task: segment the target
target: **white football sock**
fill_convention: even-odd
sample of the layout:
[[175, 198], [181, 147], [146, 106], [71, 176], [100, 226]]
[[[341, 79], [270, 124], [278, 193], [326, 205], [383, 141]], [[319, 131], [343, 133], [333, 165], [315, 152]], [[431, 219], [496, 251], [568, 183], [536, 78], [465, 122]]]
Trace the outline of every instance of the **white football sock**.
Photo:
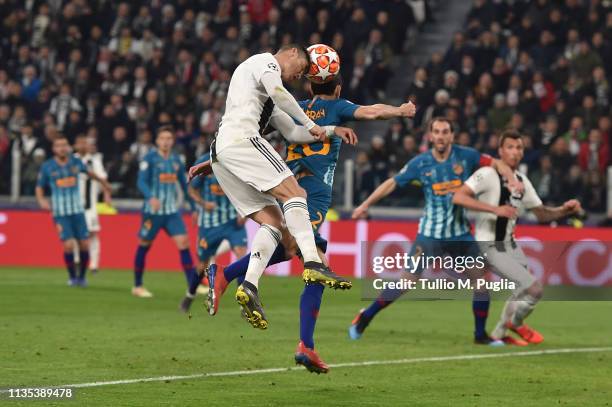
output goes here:
[[513, 295], [507, 300], [503, 309], [501, 315], [500, 319], [491, 335], [494, 339], [500, 339], [506, 336], [507, 327], [506, 329], [506, 323], [511, 320], [512, 316], [516, 310], [517, 302], [517, 298]]
[[307, 202], [305, 198], [297, 197], [290, 199], [284, 203], [283, 207], [284, 215], [287, 227], [292, 236], [294, 237], [302, 255], [304, 262], [312, 261], [321, 263], [315, 243], [314, 235], [308, 212]]
[[251, 255], [249, 261], [248, 268], [246, 273], [245, 280], [257, 287], [259, 279], [265, 270], [282, 236], [280, 230], [273, 226], [265, 224], [262, 224], [254, 237], [251, 248]]
[[523, 294], [516, 303], [516, 308], [513, 315], [511, 320], [513, 325], [516, 327], [522, 326], [524, 319], [533, 311], [539, 299], [528, 294]]
[[100, 245], [100, 241], [97, 233], [92, 235], [90, 238], [90, 244], [89, 248], [90, 260], [89, 268], [96, 271], [99, 267], [100, 253], [101, 250]]
[[80, 248], [78, 242], [75, 242], [74, 249], [73, 247], [74, 262], [76, 263], [80, 263]]

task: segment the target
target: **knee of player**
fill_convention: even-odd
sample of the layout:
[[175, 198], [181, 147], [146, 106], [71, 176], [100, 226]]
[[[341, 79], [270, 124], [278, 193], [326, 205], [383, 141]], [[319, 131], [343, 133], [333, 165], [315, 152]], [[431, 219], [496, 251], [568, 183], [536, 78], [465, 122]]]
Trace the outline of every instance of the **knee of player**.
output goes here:
[[182, 235], [176, 238], [176, 244], [178, 249], [181, 250], [188, 249], [189, 247], [189, 243], [188, 239], [186, 235]]
[[542, 284], [538, 281], [536, 281], [527, 289], [527, 293], [531, 296], [538, 300], [542, 297], [543, 293], [543, 288]]
[[86, 251], [89, 250], [89, 240], [83, 240], [78, 242], [79, 249], [82, 251]]

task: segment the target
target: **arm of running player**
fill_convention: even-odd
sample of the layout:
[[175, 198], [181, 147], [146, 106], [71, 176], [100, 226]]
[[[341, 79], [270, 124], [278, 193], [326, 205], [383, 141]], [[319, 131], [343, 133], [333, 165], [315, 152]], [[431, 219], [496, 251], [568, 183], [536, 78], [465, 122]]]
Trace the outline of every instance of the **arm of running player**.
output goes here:
[[91, 178], [96, 181], [100, 183], [103, 189], [104, 195], [104, 199], [107, 204], [111, 203], [112, 188], [110, 184], [105, 177], [103, 177], [92, 170], [88, 169], [87, 168], [86, 174]]
[[148, 182], [150, 178], [150, 165], [146, 158], [140, 162], [139, 166], [139, 170], [137, 180], [137, 186], [138, 190], [142, 193], [145, 200], [149, 201], [151, 208], [153, 212], [157, 212], [161, 205], [158, 199], [152, 195], [150, 186]]
[[[275, 107], [271, 116], [271, 125], [278, 130], [285, 139], [291, 143], [298, 144], [308, 144], [322, 140], [316, 138], [303, 126], [297, 125], [291, 117], [283, 111]], [[353, 145], [357, 144], [357, 137], [353, 130], [348, 128], [335, 126], [322, 126], [326, 133], [326, 137], [331, 137], [335, 135], [341, 138], [345, 143]]]
[[181, 169], [181, 170], [178, 171], [178, 177], [179, 183], [183, 191], [185, 198], [185, 199], [188, 203], [190, 207], [191, 211], [195, 211], [196, 207], [195, 208], [195, 203], [190, 194], [189, 195], [188, 184], [187, 179], [185, 171]]
[[49, 200], [45, 197], [44, 188], [40, 186], [36, 186], [35, 190], [35, 194], [37, 202], [41, 209], [46, 210], [48, 210], [47, 211], [51, 209], [50, 205]]
[[377, 104], [365, 106], [361, 106], [356, 109], [354, 113], [354, 118], [357, 120], [384, 120], [399, 117], [413, 117], [416, 113], [416, 106], [411, 102], [402, 104], [398, 107], [384, 104]]
[[392, 193], [396, 188], [398, 184], [395, 179], [395, 177], [391, 177], [384, 182], [375, 189], [365, 201], [355, 208], [352, 214], [352, 219], [357, 219], [362, 217], [366, 215], [369, 207]]
[[583, 208], [581, 206], [580, 202], [575, 199], [571, 199], [563, 203], [561, 206], [553, 207], [542, 205], [531, 209], [540, 223], [546, 223], [554, 221], [570, 215], [581, 215], [585, 213]]
[[201, 196], [200, 191], [200, 187], [190, 184], [188, 187], [188, 193], [191, 198], [195, 203], [203, 208], [207, 211], [211, 211], [215, 209], [216, 205], [214, 202], [209, 201], [205, 201]]
[[35, 193], [36, 199], [41, 209], [46, 210], [50, 210], [51, 208], [49, 201], [45, 196], [45, 189], [49, 183], [49, 179], [45, 170], [46, 167], [43, 165], [38, 175], [37, 184], [35, 188]]
[[292, 117], [305, 127], [316, 138], [323, 140], [326, 135], [325, 130], [324, 130], [313, 122], [303, 111], [295, 99], [283, 85], [280, 75], [266, 70], [261, 77], [261, 82], [268, 95], [277, 107]]
[[465, 184], [455, 191], [452, 200], [453, 204], [461, 206], [471, 210], [483, 212], [488, 212], [500, 217], [511, 218], [517, 217], [518, 213], [517, 209], [509, 205], [498, 206], [494, 206], [476, 199], [474, 191], [467, 185]]

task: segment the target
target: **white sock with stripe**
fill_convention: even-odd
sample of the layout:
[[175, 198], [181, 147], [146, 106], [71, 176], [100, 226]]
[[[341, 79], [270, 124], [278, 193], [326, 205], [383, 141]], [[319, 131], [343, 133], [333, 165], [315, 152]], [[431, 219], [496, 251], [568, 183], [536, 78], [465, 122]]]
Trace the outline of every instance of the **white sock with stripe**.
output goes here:
[[295, 239], [305, 262], [312, 261], [321, 263], [315, 243], [313, 230], [310, 221], [306, 199], [299, 197], [289, 199], [283, 205], [284, 215], [287, 227], [289, 231]]
[[257, 287], [258, 287], [258, 281], [265, 270], [282, 236], [280, 230], [273, 226], [265, 224], [262, 224], [254, 237], [251, 248], [251, 254], [245, 278], [245, 280]]
[[100, 253], [100, 243], [98, 234], [91, 234], [90, 241], [89, 251], [90, 257], [90, 263], [89, 268], [96, 271], [99, 267]]

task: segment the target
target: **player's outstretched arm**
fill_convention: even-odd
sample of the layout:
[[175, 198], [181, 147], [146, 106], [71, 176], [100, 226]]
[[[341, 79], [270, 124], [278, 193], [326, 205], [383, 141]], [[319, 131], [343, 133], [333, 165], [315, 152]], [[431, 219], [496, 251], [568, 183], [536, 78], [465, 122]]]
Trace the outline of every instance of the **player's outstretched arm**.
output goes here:
[[476, 199], [474, 193], [470, 187], [464, 184], [464, 185], [454, 192], [452, 203], [461, 206], [471, 210], [483, 212], [488, 212], [500, 217], [511, 218], [517, 217], [518, 213], [517, 209], [509, 205], [498, 206], [494, 206]]
[[384, 120], [401, 117], [413, 117], [416, 113], [416, 106], [411, 102], [402, 104], [398, 107], [385, 104], [377, 104], [359, 107], [355, 110], [354, 117], [357, 120]]
[[519, 192], [524, 192], [525, 188], [522, 182], [518, 180], [514, 172], [507, 164], [502, 161], [498, 159], [492, 159], [491, 166], [501, 175], [508, 181], [509, 190]]
[[[287, 141], [293, 144], [308, 144], [319, 141], [323, 141], [325, 139], [320, 139], [315, 137], [303, 126], [296, 124], [290, 115], [276, 107], [275, 107], [271, 116], [270, 121], [271, 126], [278, 130]], [[325, 133], [325, 137], [330, 137], [336, 134], [335, 126], [323, 126]]]
[[206, 176], [212, 173], [211, 159], [201, 163], [191, 166], [188, 171], [188, 182], [190, 182], [195, 178], [199, 176]]
[[554, 221], [570, 215], [582, 215], [585, 213], [579, 201], [574, 199], [564, 202], [561, 206], [553, 207], [542, 205], [531, 209], [540, 223], [546, 223]]
[[36, 186], [35, 189], [35, 194], [37, 202], [41, 209], [46, 210], [50, 210], [51, 208], [48, 199], [45, 197], [44, 190], [41, 186]]
[[391, 194], [397, 187], [397, 183], [394, 177], [388, 179], [376, 188], [365, 201], [356, 208], [354, 210], [352, 214], [352, 219], [357, 219], [362, 217], [366, 215], [368, 210], [370, 206], [375, 204], [385, 197]]

